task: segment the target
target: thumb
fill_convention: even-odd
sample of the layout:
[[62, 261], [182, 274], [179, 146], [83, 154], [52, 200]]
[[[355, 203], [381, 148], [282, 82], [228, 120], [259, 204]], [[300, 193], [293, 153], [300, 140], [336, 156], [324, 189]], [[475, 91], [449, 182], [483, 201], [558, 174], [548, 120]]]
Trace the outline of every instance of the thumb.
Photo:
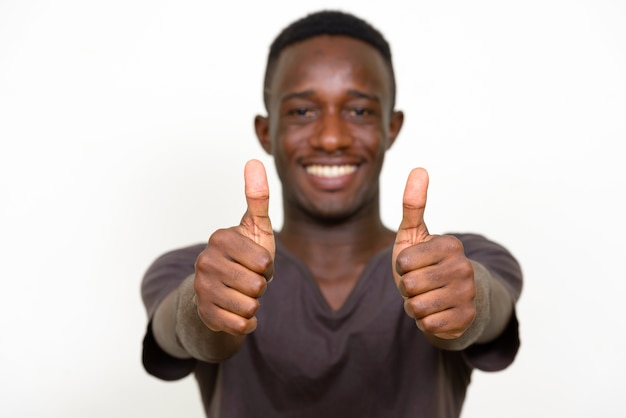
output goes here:
[[428, 184], [429, 179], [427, 171], [422, 168], [415, 168], [410, 173], [405, 188], [403, 199], [403, 216], [397, 234], [394, 249], [394, 259], [401, 250], [407, 247], [427, 240], [429, 233], [424, 221], [424, 214], [426, 205]]
[[252, 159], [246, 163], [244, 171], [245, 193], [247, 205], [247, 210], [241, 222], [244, 234], [267, 249], [273, 258], [275, 254], [275, 246], [273, 232], [271, 222], [269, 216], [269, 189], [265, 167], [260, 161]]

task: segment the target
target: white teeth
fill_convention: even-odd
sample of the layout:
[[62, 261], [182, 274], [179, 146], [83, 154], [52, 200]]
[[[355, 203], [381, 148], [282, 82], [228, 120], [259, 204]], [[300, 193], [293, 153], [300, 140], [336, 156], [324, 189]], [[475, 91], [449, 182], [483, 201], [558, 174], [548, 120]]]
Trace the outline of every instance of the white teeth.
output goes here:
[[356, 171], [357, 167], [353, 165], [311, 165], [306, 167], [306, 171], [310, 174], [316, 176], [327, 178], [333, 178], [341, 176], [350, 174]]

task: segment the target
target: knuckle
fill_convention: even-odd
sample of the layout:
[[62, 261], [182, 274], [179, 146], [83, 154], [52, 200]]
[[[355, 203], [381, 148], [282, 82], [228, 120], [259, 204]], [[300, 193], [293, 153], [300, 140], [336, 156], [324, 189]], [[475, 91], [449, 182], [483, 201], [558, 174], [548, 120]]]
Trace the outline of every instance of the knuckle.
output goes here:
[[227, 240], [228, 233], [228, 229], [221, 228], [223, 229], [218, 229], [211, 234], [208, 241], [208, 246], [219, 246], [224, 244]]
[[273, 260], [270, 254], [266, 250], [259, 258], [259, 259], [261, 270], [265, 272], [271, 269], [273, 270]]
[[395, 267], [397, 272], [401, 275], [410, 270], [411, 261], [411, 257], [410, 256], [406, 251], [401, 251], [397, 256], [396, 261], [396, 265]]
[[415, 319], [416, 318], [414, 310], [411, 304], [411, 300], [410, 299], [406, 299], [404, 303], [404, 309], [407, 315], [410, 317]]
[[411, 298], [406, 300], [405, 305], [406, 310], [410, 311], [412, 318], [421, 318], [425, 316], [425, 309], [423, 301], [419, 298]]
[[213, 331], [218, 332], [224, 329], [222, 325], [217, 321], [215, 319], [214, 311], [206, 306], [198, 305], [197, 311], [200, 318], [206, 327]]
[[230, 327], [232, 331], [233, 331], [237, 334], [244, 334], [246, 330], [247, 326], [247, 324], [245, 320], [236, 320], [235, 322], [234, 320]]
[[197, 275], [196, 274], [193, 284], [193, 288], [195, 293], [198, 298], [202, 297], [201, 296], [204, 292], [206, 288], [206, 284], [204, 280], [203, 280]]
[[267, 282], [263, 277], [257, 276], [252, 280], [250, 282], [250, 286], [251, 296], [254, 297], [259, 297], [263, 295], [265, 291], [267, 286]]
[[470, 326], [473, 322], [475, 318], [477, 313], [475, 307], [471, 306], [469, 307], [468, 307], [465, 313], [464, 329]]
[[441, 237], [443, 244], [447, 250], [451, 252], [457, 253], [459, 252], [464, 253], [464, 248], [462, 242], [457, 238], [453, 236], [449, 235], [444, 235], [446, 236], [441, 236]]
[[398, 289], [401, 295], [406, 297], [410, 297], [414, 292], [415, 288], [414, 287], [414, 281], [409, 277], [405, 277], [403, 276], [400, 280], [398, 284]]
[[195, 269], [198, 270], [202, 270], [207, 269], [205, 268], [209, 266], [209, 256], [206, 251], [207, 250], [205, 250], [200, 253], [196, 259], [195, 264]]
[[459, 263], [458, 267], [459, 273], [464, 277], [469, 277], [473, 278], [474, 276], [474, 270], [473, 268], [470, 260], [466, 258], [465, 258]]
[[255, 265], [254, 270], [259, 273], [263, 275], [263, 277], [267, 280], [273, 276], [274, 270], [274, 264], [273, 259], [271, 255], [268, 251], [262, 251], [258, 256], [255, 261]]
[[471, 301], [475, 301], [474, 300], [476, 296], [476, 288], [473, 283], [474, 282], [468, 282], [466, 285], [467, 289], [466, 290], [467, 294]]
[[458, 296], [464, 298], [464, 300], [468, 300], [473, 301], [476, 295], [476, 287], [473, 275], [463, 272], [458, 276], [462, 279], [456, 281], [455, 286], [456, 291]]
[[259, 301], [255, 299], [248, 303], [241, 307], [241, 313], [245, 318], [250, 319], [255, 316], [256, 313], [260, 305]]
[[243, 318], [239, 318], [232, 321], [229, 327], [232, 333], [236, 334], [241, 335], [249, 334], [256, 329], [256, 318], [247, 319]]
[[196, 271], [206, 271], [210, 269], [215, 264], [214, 261], [217, 253], [214, 247], [207, 246], [197, 257], [195, 261], [194, 266]]
[[433, 334], [439, 333], [445, 330], [449, 323], [447, 319], [443, 318], [440, 318], [432, 316], [428, 316], [421, 319], [422, 324], [424, 331]]
[[193, 288], [197, 298], [200, 299], [205, 299], [206, 296], [212, 294], [212, 290], [214, 287], [214, 283], [210, 279], [205, 276], [196, 273], [193, 283]]

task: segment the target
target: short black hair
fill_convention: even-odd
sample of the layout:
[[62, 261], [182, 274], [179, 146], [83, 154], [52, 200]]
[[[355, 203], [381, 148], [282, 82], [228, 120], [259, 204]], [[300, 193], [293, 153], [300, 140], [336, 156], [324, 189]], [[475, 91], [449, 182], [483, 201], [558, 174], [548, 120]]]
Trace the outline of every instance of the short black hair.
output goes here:
[[362, 41], [372, 46], [379, 51], [387, 64], [390, 72], [392, 93], [392, 111], [395, 101], [396, 85], [390, 46], [380, 31], [364, 20], [348, 13], [337, 11], [324, 10], [312, 13], [292, 23], [281, 31], [271, 44], [265, 72], [263, 97], [265, 105], [268, 110], [268, 93], [277, 60], [284, 49], [292, 44], [321, 35], [344, 35]]

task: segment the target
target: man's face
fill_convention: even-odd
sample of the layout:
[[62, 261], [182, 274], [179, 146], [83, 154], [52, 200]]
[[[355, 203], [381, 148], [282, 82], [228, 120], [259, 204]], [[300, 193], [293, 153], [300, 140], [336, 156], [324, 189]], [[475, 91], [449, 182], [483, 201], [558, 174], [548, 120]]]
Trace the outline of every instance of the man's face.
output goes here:
[[282, 183], [285, 202], [308, 214], [328, 219], [342, 219], [378, 202], [379, 190], [379, 177], [385, 153], [399, 132], [403, 118], [401, 112], [392, 112], [392, 89], [390, 71], [381, 54], [370, 45], [349, 37], [323, 35], [286, 47], [277, 61], [268, 94], [268, 118], [257, 117], [255, 122], [258, 136], [265, 149], [274, 156], [277, 171]]

